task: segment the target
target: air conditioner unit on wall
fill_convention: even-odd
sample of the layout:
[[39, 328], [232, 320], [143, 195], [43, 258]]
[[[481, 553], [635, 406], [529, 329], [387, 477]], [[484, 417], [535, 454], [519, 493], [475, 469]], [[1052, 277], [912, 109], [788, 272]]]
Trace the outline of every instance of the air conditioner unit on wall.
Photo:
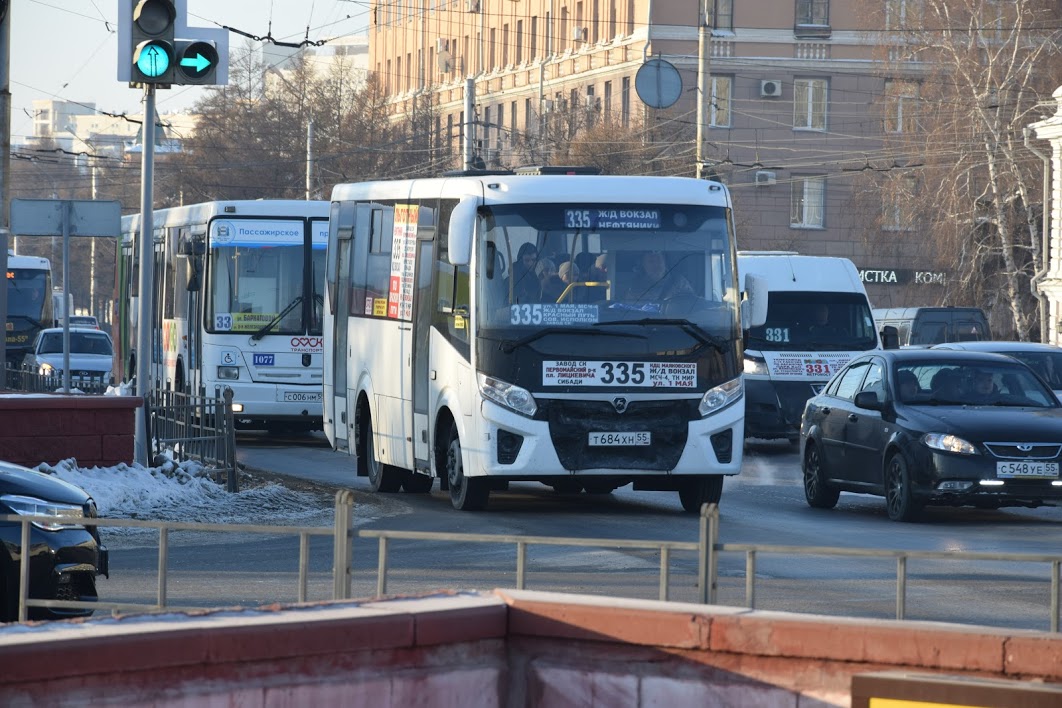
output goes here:
[[573, 27], [572, 34], [572, 40], [577, 42], [581, 42], [586, 41], [587, 33], [587, 29], [584, 27], [577, 27]]
[[760, 97], [780, 97], [782, 94], [782, 84], [780, 80], [762, 80], [760, 86]]
[[760, 170], [755, 173], [755, 184], [758, 186], [765, 186], [774, 185], [776, 182], [776, 173], [772, 171]]

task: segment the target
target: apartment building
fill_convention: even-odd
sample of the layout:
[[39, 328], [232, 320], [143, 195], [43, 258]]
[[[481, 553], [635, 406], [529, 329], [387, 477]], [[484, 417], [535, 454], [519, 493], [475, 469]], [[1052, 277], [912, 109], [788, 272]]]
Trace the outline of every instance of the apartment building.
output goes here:
[[[910, 104], [917, 96], [917, 65], [901, 79], [887, 81], [883, 75], [882, 30], [901, 28], [915, 0], [885, 0], [875, 3], [840, 0], [705, 0], [711, 27], [704, 173], [728, 183], [734, 195], [740, 248], [748, 250], [779, 249], [851, 258], [863, 273], [874, 305], [914, 305], [935, 302], [948, 273], [927, 260], [918, 229], [905, 216], [902, 197], [914, 178], [893, 164], [879, 180], [889, 180], [895, 188], [867, 191], [868, 173], [877, 171], [883, 147], [912, 128]], [[700, 1], [638, 0], [379, 0], [373, 2], [369, 30], [369, 66], [389, 94], [396, 122], [431, 103], [437, 138], [449, 148], [447, 168], [460, 168], [465, 127], [471, 129], [476, 156], [488, 167], [515, 166], [553, 111], [585, 111], [585, 125], [604, 120], [620, 126], [651, 128], [659, 141], [660, 125], [689, 128], [696, 125]], [[665, 110], [650, 109], [638, 98], [638, 71], [648, 58], [664, 59], [677, 69], [683, 85], [677, 102]], [[475, 115], [467, 122], [463, 111], [467, 78], [475, 79]], [[689, 176], [695, 174], [695, 145], [689, 140]]]

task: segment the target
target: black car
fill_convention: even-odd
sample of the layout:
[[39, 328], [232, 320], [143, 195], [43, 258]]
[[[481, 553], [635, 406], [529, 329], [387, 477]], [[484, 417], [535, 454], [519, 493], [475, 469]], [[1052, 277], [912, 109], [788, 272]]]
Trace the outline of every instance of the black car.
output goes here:
[[922, 349], [878, 351], [852, 360], [830, 381], [824, 391], [808, 400], [802, 419], [801, 444], [804, 487], [808, 505], [818, 508], [834, 508], [842, 491], [884, 495], [890, 520], [913, 521], [926, 504], [996, 508], [1007, 506], [1034, 507], [1062, 500], [1062, 405], [1042, 380], [1020, 361], [998, 354]]
[[[33, 522], [30, 527], [29, 597], [36, 599], [93, 602], [97, 599], [96, 576], [108, 574], [108, 554], [101, 542], [96, 527], [80, 525], [83, 520], [97, 517], [96, 505], [92, 498], [80, 488], [49, 475], [7, 462], [0, 462], [0, 515], [55, 516], [55, 522]], [[0, 621], [8, 622], [17, 620], [21, 553], [21, 523], [0, 520]], [[52, 619], [92, 615], [92, 610], [39, 608], [30, 607], [29, 619]]]

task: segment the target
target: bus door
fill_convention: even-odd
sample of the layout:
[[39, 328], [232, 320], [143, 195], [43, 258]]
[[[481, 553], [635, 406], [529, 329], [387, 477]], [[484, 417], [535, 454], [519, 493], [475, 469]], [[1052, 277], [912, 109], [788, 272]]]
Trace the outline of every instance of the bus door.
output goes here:
[[432, 275], [434, 271], [433, 243], [434, 229], [419, 229], [417, 242], [413, 310], [412, 389], [412, 419], [414, 463], [417, 469], [430, 471], [430, 430], [428, 410], [429, 386], [429, 344], [433, 310], [432, 285]]
[[352, 216], [362, 232], [368, 234], [366, 224], [370, 223], [371, 213], [369, 205], [357, 204], [356, 215], [346, 205], [338, 211], [339, 224], [338, 228], [336, 266], [338, 276], [335, 297], [334, 342], [332, 359], [333, 371], [333, 402], [334, 430], [337, 441], [342, 440], [346, 446], [352, 418], [347, 406], [349, 356], [348, 351], [348, 337], [351, 309], [351, 263], [354, 232], [354, 223], [343, 223]]

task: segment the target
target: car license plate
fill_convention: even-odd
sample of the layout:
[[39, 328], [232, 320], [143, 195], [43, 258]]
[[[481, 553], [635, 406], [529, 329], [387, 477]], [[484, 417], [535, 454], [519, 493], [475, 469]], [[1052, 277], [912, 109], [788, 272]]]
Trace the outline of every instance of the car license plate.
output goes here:
[[647, 431], [640, 431], [636, 432], [589, 432], [589, 446], [646, 446], [650, 445], [651, 439], [651, 434]]
[[1008, 461], [1008, 462], [997, 462], [997, 476], [1001, 478], [1028, 477], [1041, 477], [1050, 478], [1057, 477], [1059, 472], [1059, 463], [1052, 462]]
[[322, 391], [311, 392], [297, 391], [283, 391], [282, 402], [297, 402], [301, 403], [314, 402], [322, 402]]

